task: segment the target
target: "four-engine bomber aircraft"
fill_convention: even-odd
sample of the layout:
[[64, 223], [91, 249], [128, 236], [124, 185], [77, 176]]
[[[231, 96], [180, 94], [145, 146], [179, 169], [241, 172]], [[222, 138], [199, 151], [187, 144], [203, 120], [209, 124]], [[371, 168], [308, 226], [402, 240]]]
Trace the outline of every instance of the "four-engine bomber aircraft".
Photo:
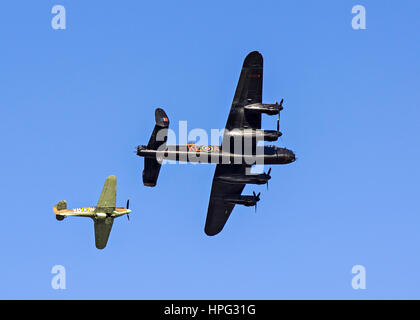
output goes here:
[[56, 219], [60, 221], [69, 216], [88, 217], [94, 219], [95, 241], [96, 246], [99, 250], [105, 248], [112, 228], [114, 218], [116, 218], [126, 214], [129, 220], [129, 213], [132, 211], [128, 209], [129, 205], [129, 200], [127, 200], [126, 208], [116, 207], [116, 187], [117, 181], [115, 176], [109, 176], [105, 181], [103, 189], [96, 207], [89, 207], [74, 209], [67, 209], [67, 204], [65, 200], [61, 201], [53, 207], [53, 210], [56, 215]]
[[[222, 230], [235, 205], [255, 206], [260, 199], [256, 194], [245, 196], [241, 194], [246, 184], [267, 184], [270, 177], [271, 167], [268, 173], [258, 174], [250, 174], [249, 169], [254, 164], [287, 164], [295, 161], [295, 155], [291, 150], [274, 146], [257, 146], [257, 136], [263, 141], [276, 141], [281, 135], [279, 128], [279, 118], [277, 122], [277, 130], [261, 130], [261, 114], [278, 115], [283, 108], [282, 103], [262, 104], [263, 57], [259, 52], [254, 51], [247, 56], [244, 62], [223, 136], [222, 146], [214, 146], [190, 144], [184, 145], [166, 145], [169, 122], [167, 115], [163, 110], [158, 108], [155, 113], [156, 124], [147, 146], [141, 145], [137, 147], [137, 155], [144, 158], [143, 182], [145, 186], [154, 187], [157, 181], [161, 165], [163, 159], [180, 161], [193, 162], [217, 163], [212, 186], [205, 228], [205, 233], [210, 236], [215, 235]], [[252, 151], [247, 153], [241, 143], [239, 152], [235, 146], [235, 141], [238, 137], [244, 141], [251, 138]]]

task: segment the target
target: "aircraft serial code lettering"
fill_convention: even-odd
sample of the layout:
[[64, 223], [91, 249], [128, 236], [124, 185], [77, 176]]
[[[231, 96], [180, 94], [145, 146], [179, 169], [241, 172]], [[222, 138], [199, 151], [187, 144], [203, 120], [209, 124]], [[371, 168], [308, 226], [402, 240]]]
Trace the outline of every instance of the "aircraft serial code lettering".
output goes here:
[[95, 208], [90, 207], [87, 207], [83, 208], [78, 208], [74, 209], [74, 212], [79, 213], [87, 213], [95, 210], [93, 209]]
[[206, 152], [220, 152], [220, 150], [219, 146], [206, 145], [202, 145], [188, 144], [187, 147], [188, 147], [188, 151], [201, 152], [199, 151]]

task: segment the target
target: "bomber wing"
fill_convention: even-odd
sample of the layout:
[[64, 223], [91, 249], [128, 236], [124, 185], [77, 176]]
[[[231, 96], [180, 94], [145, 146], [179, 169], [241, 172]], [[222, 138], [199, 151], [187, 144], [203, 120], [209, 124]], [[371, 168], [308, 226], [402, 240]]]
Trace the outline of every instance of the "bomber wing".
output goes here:
[[239, 174], [245, 174], [246, 166], [244, 165], [239, 165], [217, 164], [213, 180], [207, 215], [205, 227], [205, 233], [210, 236], [215, 235], [221, 231], [226, 223], [235, 205], [230, 203], [226, 203], [224, 200], [225, 196], [237, 195], [241, 194], [246, 184], [234, 184], [223, 182], [217, 179], [218, 176], [228, 173]]
[[226, 130], [241, 129], [247, 128], [252, 129], [261, 129], [261, 113], [250, 110], [245, 110], [244, 106], [251, 104], [262, 102], [263, 67], [263, 57], [259, 52], [255, 51], [248, 54], [244, 61], [240, 76], [235, 93], [228, 118], [226, 125]]
[[[244, 109], [244, 106], [251, 104], [262, 102], [263, 62], [262, 56], [259, 52], [255, 51], [248, 54], [244, 61], [230, 111], [226, 125], [222, 145], [221, 147], [229, 145], [232, 150], [233, 145], [226, 140], [230, 137], [226, 132], [235, 129], [261, 129], [261, 113], [251, 110]], [[232, 195], [240, 195], [246, 184], [233, 184], [221, 181], [216, 178], [220, 175], [229, 174], [245, 174], [246, 166], [235, 164], [217, 164], [213, 180], [206, 222], [205, 231], [206, 235], [214, 235], [220, 232], [226, 223], [235, 205], [224, 201], [224, 197]]]

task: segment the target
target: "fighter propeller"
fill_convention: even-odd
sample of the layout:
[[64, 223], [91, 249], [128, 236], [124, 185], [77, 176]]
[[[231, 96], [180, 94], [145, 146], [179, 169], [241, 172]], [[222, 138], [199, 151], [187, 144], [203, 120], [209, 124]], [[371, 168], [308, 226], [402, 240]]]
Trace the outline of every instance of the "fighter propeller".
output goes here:
[[[126, 209], [129, 209], [129, 203], [130, 199], [128, 199], [126, 205]], [[129, 213], [127, 213], [127, 217], [128, 221], [130, 220], [129, 215]]]

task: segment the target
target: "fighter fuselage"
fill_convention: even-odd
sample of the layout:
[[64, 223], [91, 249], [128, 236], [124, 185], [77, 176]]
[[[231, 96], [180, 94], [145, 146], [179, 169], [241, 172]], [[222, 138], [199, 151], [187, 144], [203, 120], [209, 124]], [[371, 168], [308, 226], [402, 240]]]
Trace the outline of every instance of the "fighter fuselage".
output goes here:
[[[109, 208], [111, 209], [109, 213], [103, 212], [97, 212], [95, 207], [87, 207], [71, 209], [65, 208], [61, 209], [54, 205], [53, 210], [56, 215], [57, 220], [63, 220], [67, 216], [83, 216], [90, 217], [96, 219], [104, 219], [108, 217], [115, 218], [119, 217], [126, 214], [128, 214], [132, 211], [129, 209], [120, 207], [114, 208]], [[105, 209], [101, 211], [106, 211]]]

